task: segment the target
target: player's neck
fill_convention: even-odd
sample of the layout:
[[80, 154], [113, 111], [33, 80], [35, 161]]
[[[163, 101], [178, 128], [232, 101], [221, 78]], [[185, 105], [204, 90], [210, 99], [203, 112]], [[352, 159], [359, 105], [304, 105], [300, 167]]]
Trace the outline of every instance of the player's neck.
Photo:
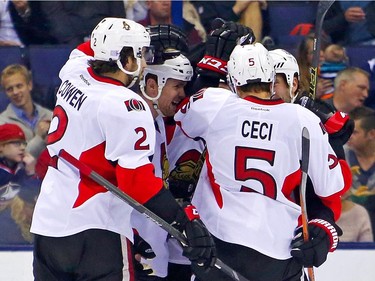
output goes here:
[[239, 93], [239, 95], [241, 98], [245, 98], [246, 97], [251, 96], [261, 99], [266, 99], [266, 100], [270, 99], [271, 95], [269, 92], [261, 92], [257, 93], [253, 92], [241, 92], [243, 93]]

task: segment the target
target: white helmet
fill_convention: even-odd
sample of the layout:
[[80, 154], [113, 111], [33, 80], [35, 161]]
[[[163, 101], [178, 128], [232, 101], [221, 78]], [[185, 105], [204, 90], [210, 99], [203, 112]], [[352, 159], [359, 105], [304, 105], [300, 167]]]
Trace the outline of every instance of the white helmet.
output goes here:
[[[182, 81], [190, 81], [193, 75], [193, 69], [191, 65], [189, 60], [183, 55], [177, 52], [178, 55], [169, 59], [166, 59], [163, 64], [155, 65], [148, 65], [144, 70], [143, 74], [143, 78], [140, 82], [140, 88], [143, 95], [150, 100], [154, 101], [158, 100], [161, 94], [163, 88], [166, 83], [168, 78], [171, 78]], [[157, 76], [158, 84], [158, 95], [155, 97], [150, 97], [145, 91], [146, 77], [149, 73]]]
[[[136, 79], [139, 75], [141, 66], [142, 51], [143, 47], [150, 47], [150, 35], [142, 25], [131, 20], [120, 18], [112, 18], [108, 17], [103, 19], [95, 28], [92, 32], [90, 45], [94, 52], [94, 58], [98, 60], [109, 61], [116, 61], [119, 68], [124, 72], [129, 75], [135, 76]], [[119, 60], [120, 53], [123, 47], [132, 47], [134, 56], [136, 58], [138, 66], [137, 70], [132, 72], [126, 71]], [[135, 82], [133, 78], [132, 85]]]
[[276, 74], [284, 74], [286, 78], [287, 83], [289, 86], [290, 92], [290, 96], [293, 102], [296, 96], [292, 93], [293, 79], [296, 73], [299, 81], [300, 77], [299, 68], [297, 61], [294, 56], [285, 50], [283, 49], [276, 49], [269, 52], [274, 62], [274, 65]]
[[274, 67], [272, 59], [269, 54], [268, 50], [260, 43], [257, 43], [240, 46], [242, 45], [237, 45], [232, 52], [229, 60], [227, 66], [228, 69], [229, 85], [233, 87], [236, 93], [235, 87], [245, 85], [249, 83], [257, 83], [261, 82], [268, 83], [273, 83], [275, 76]]

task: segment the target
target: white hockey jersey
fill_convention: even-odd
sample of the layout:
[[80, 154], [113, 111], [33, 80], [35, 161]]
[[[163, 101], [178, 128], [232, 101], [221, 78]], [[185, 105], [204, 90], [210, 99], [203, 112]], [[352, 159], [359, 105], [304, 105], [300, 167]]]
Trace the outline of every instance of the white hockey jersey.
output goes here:
[[206, 164], [203, 168], [192, 203], [197, 207], [202, 220], [213, 235], [224, 241], [250, 247], [268, 256], [278, 259], [290, 259], [290, 244], [301, 213], [300, 206], [293, 201], [292, 191], [299, 185], [301, 178], [300, 164], [301, 154], [302, 127], [306, 127], [310, 133], [310, 158], [309, 173], [316, 193], [319, 197], [329, 200], [333, 200], [333, 204], [340, 204], [340, 198], [336, 195], [343, 191], [345, 184], [341, 169], [334, 152], [328, 142], [328, 136], [318, 118], [308, 110], [298, 105], [285, 103], [280, 100], [263, 100], [253, 97], [242, 99], [228, 90], [213, 88], [209, 88], [191, 97], [189, 102], [183, 106], [175, 116], [176, 120], [187, 135], [193, 138], [201, 137], [207, 142], [207, 151]]
[[132, 208], [109, 192], [88, 178], [81, 176], [78, 170], [63, 160], [56, 157], [62, 148], [92, 168], [116, 186], [119, 167], [130, 169], [134, 169], [150, 163], [149, 158], [154, 153], [155, 141], [155, 130], [152, 116], [149, 107], [137, 94], [126, 88], [120, 81], [96, 75], [88, 65], [88, 60], [94, 59], [77, 49], [72, 51], [68, 61], [59, 73], [62, 83], [57, 92], [57, 101], [48, 136], [48, 147], [49, 153], [55, 161], [55, 167], [49, 167], [41, 188], [41, 192], [37, 201], [33, 217], [31, 232], [47, 236], [60, 237], [74, 234], [87, 229], [105, 229], [125, 235], [132, 241], [133, 235], [130, 223], [130, 215]]

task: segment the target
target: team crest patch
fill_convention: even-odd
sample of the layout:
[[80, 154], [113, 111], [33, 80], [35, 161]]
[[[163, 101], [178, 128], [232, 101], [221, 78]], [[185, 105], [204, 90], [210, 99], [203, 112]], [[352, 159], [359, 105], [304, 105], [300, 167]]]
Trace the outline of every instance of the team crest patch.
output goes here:
[[129, 99], [131, 100], [126, 100], [124, 103], [128, 111], [130, 112], [134, 110], [135, 111], [145, 111], [145, 105], [140, 101], [136, 99]]

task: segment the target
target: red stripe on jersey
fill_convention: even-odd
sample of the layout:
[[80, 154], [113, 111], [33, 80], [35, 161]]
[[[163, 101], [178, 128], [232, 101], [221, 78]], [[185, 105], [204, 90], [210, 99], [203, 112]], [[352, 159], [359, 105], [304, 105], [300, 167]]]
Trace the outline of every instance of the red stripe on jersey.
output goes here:
[[[82, 153], [80, 157], [79, 156], [79, 161], [86, 164], [93, 170], [112, 183], [112, 184], [117, 185], [117, 183], [115, 171], [115, 167], [104, 157], [105, 147], [105, 142], [104, 142]], [[106, 189], [89, 178], [81, 174], [81, 180], [78, 187], [79, 191], [78, 196], [73, 206], [74, 208], [79, 206], [98, 193], [107, 192]]]
[[328, 197], [320, 197], [322, 200], [323, 204], [332, 210], [334, 214], [334, 219], [336, 222], [339, 218], [341, 213], [341, 196], [348, 191], [352, 183], [352, 174], [350, 168], [345, 160], [341, 159], [339, 161], [341, 168], [344, 181], [344, 185], [340, 191]]
[[142, 166], [135, 169], [130, 169], [124, 168], [118, 165], [116, 168], [116, 173], [118, 181], [119, 188], [141, 204], [143, 204], [153, 197], [157, 193], [159, 192], [163, 184], [161, 179], [155, 176], [154, 171], [154, 167], [151, 163]]
[[209, 160], [209, 154], [207, 149], [206, 156], [206, 161], [208, 173], [208, 177], [217, 203], [220, 208], [224, 207], [223, 206], [223, 200], [222, 195], [220, 191], [220, 187], [215, 181], [215, 179], [212, 170], [212, 166]]
[[135, 266], [133, 260], [133, 256], [134, 254], [132, 250], [132, 245], [129, 239], [126, 238], [126, 254], [127, 256], [126, 261], [124, 258], [124, 262], [127, 262], [128, 265], [129, 277], [128, 281], [135, 281], [135, 275], [134, 268]]
[[285, 179], [282, 186], [282, 192], [286, 198], [292, 202], [297, 203], [296, 200], [293, 195], [293, 191], [299, 186], [301, 181], [302, 173], [301, 169], [299, 169], [294, 172], [288, 175]]
[[261, 99], [257, 97], [253, 96], [248, 96], [244, 98], [244, 99], [251, 102], [263, 105], [276, 105], [284, 103], [285, 102], [281, 99], [277, 99], [271, 100]]
[[81, 44], [77, 47], [77, 49], [89, 56], [94, 57], [94, 53], [93, 49], [92, 49], [90, 44], [90, 40], [86, 42]]

